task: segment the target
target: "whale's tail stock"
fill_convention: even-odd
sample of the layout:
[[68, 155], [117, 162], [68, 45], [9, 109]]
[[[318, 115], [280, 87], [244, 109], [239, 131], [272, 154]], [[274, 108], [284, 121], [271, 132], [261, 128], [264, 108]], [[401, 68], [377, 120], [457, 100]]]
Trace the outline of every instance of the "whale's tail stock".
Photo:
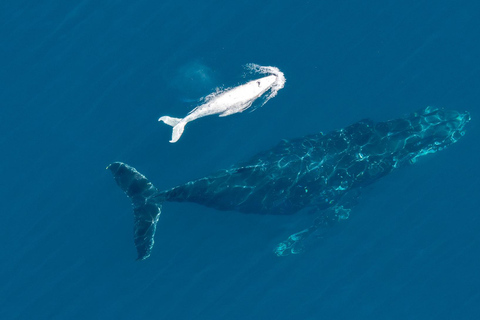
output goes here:
[[158, 220], [160, 216], [163, 199], [162, 193], [159, 192], [148, 179], [134, 168], [126, 164], [119, 162], [114, 162], [107, 167], [112, 173], [118, 185], [132, 201], [134, 216], [134, 242], [137, 250], [138, 256], [137, 260], [143, 260], [149, 257], [154, 244], [154, 237]]
[[185, 125], [188, 122], [182, 121], [184, 119], [166, 116], [162, 116], [157, 120], [163, 122], [173, 127], [172, 138], [169, 142], [174, 143], [178, 141], [183, 133]]

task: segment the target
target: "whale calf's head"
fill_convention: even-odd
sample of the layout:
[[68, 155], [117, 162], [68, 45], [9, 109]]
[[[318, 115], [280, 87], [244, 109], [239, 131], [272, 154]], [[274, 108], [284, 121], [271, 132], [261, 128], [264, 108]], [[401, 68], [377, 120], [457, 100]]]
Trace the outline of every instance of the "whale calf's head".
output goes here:
[[265, 77], [255, 80], [256, 81], [256, 85], [255, 88], [259, 94], [262, 93], [263, 93], [270, 89], [276, 81], [277, 79], [277, 77], [273, 75], [268, 75], [270, 76]]
[[397, 159], [401, 161], [407, 160], [413, 163], [419, 157], [427, 154], [434, 153], [458, 141], [465, 133], [465, 126], [471, 119], [468, 112], [462, 112], [428, 107], [424, 110], [413, 114], [406, 118], [389, 121], [383, 124], [388, 126], [390, 145], [393, 148], [392, 153], [396, 155]]

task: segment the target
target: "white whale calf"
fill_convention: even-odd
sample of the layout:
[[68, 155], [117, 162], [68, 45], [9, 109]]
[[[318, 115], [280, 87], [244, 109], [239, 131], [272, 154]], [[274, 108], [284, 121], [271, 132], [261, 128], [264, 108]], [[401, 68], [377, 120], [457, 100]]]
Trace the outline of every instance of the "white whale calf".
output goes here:
[[160, 117], [158, 121], [162, 121], [167, 124], [173, 127], [171, 143], [177, 142], [181, 136], [187, 123], [205, 116], [217, 114], [222, 117], [237, 113], [242, 112], [252, 106], [253, 102], [270, 90], [270, 94], [265, 99], [262, 105], [266, 103], [271, 98], [275, 96], [280, 89], [284, 87], [285, 78], [282, 72], [277, 67], [267, 67], [250, 64], [246, 67], [258, 73], [270, 74], [270, 75], [254, 80], [248, 82], [244, 84], [227, 90], [222, 92], [210, 94], [203, 99], [204, 103], [194, 109], [184, 118], [175, 118], [167, 116]]

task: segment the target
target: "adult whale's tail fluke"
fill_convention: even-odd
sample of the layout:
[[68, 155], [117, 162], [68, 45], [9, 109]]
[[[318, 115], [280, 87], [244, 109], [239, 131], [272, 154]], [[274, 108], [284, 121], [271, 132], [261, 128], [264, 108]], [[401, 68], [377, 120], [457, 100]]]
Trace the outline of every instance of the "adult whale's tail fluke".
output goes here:
[[140, 173], [134, 168], [126, 164], [119, 162], [114, 162], [107, 167], [112, 173], [117, 183], [120, 187], [131, 200], [133, 205], [134, 217], [134, 242], [137, 250], [138, 256], [137, 260], [143, 260], [149, 257], [154, 243], [154, 238], [156, 227], [161, 211], [161, 207], [163, 200], [161, 194], [145, 176]]
[[165, 116], [161, 116], [158, 121], [162, 121], [168, 125], [169, 125], [173, 127], [172, 138], [169, 142], [173, 143], [177, 142], [180, 138], [184, 130], [184, 128], [187, 122], [181, 120], [183, 120], [184, 119]]

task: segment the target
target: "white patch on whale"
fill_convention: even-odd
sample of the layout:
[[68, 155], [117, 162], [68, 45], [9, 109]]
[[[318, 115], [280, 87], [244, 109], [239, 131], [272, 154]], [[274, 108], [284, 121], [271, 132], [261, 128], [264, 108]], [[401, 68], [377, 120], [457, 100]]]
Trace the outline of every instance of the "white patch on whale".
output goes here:
[[241, 112], [251, 107], [255, 100], [265, 95], [262, 106], [272, 98], [276, 96], [279, 90], [283, 88], [286, 80], [283, 73], [277, 67], [267, 66], [261, 66], [254, 64], [247, 64], [245, 67], [253, 73], [264, 74], [268, 76], [253, 80], [239, 86], [222, 90], [218, 89], [214, 92], [201, 99], [202, 104], [193, 109], [185, 118], [175, 118], [167, 116], [160, 117], [158, 121], [162, 121], [167, 124], [173, 127], [171, 143], [178, 141], [182, 134], [187, 123], [205, 116], [217, 114], [222, 117]]

